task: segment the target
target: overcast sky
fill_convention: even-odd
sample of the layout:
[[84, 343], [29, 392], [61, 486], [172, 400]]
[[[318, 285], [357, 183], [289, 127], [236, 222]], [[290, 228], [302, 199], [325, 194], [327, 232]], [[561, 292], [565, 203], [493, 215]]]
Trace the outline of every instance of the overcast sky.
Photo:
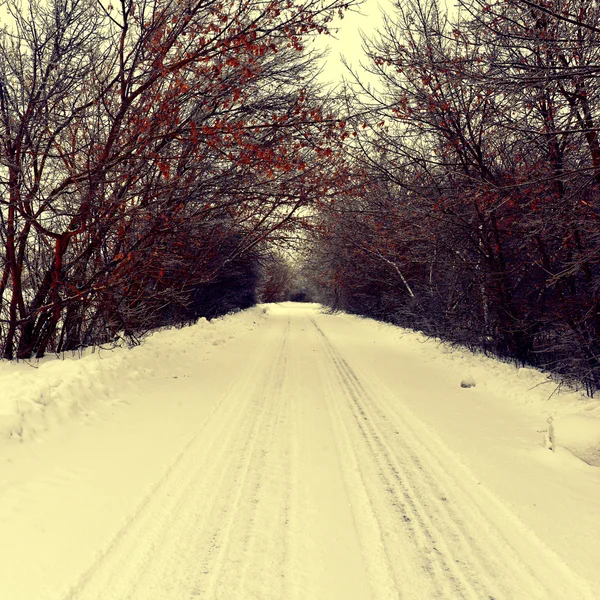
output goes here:
[[341, 61], [342, 55], [356, 69], [360, 69], [360, 63], [366, 62], [362, 49], [361, 31], [369, 37], [382, 25], [382, 10], [392, 14], [392, 0], [366, 0], [356, 11], [346, 11], [344, 19], [335, 21], [334, 26], [339, 29], [336, 38], [323, 36], [318, 40], [318, 48], [330, 47], [330, 51], [327, 59], [324, 64], [322, 77], [324, 81], [330, 81], [334, 83], [341, 81], [344, 76], [348, 78], [348, 73]]

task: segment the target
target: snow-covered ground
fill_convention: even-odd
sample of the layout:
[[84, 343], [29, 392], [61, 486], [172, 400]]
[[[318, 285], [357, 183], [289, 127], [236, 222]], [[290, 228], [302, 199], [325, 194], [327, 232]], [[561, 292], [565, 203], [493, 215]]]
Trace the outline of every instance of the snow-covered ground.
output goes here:
[[184, 329], [157, 332], [140, 347], [90, 352], [81, 358], [48, 358], [33, 365], [0, 363], [0, 599], [5, 600], [57, 600], [320, 599], [424, 599], [600, 599], [600, 433], [600, 402], [572, 392], [557, 392], [544, 374], [446, 347], [399, 328], [342, 314], [326, 315], [316, 305], [287, 304], [260, 307]]
[[209, 322], [203, 318], [190, 327], [157, 331], [140, 346], [130, 349], [123, 347], [109, 350], [89, 349], [82, 354], [70, 353], [60, 357], [48, 356], [40, 361], [0, 362], [0, 438], [8, 437], [21, 441], [39, 438], [39, 433], [52, 427], [55, 423], [67, 421], [74, 417], [87, 421], [93, 420], [101, 414], [111, 411], [114, 405], [132, 400], [131, 393], [136, 381], [147, 382], [149, 378], [166, 377], [177, 378], [179, 372], [186, 376], [191, 361], [196, 363], [194, 369], [209, 358], [216, 348], [241, 334], [256, 328], [266, 316], [268, 309], [264, 307], [255, 307], [247, 311]]

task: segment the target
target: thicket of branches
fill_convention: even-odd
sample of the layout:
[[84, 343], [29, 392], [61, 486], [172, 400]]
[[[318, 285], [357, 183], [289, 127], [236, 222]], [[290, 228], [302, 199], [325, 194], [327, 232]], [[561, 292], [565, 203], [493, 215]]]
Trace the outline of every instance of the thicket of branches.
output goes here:
[[461, 0], [460, 12], [449, 18], [434, 0], [398, 0], [379, 34], [366, 45], [371, 71], [380, 78], [378, 92], [355, 84], [348, 94], [355, 125], [354, 144], [356, 192], [324, 207], [315, 223], [310, 265], [321, 281], [324, 300], [332, 306], [387, 320], [516, 361], [548, 368], [567, 380], [581, 382], [591, 394], [600, 388], [600, 85], [600, 4], [594, 0]]
[[120, 332], [133, 339], [157, 325], [185, 322], [204, 314], [210, 316], [252, 304], [267, 242], [285, 241], [313, 201], [327, 197], [343, 173], [336, 160], [344, 126], [331, 114], [330, 101], [316, 89], [314, 57], [304, 47], [307, 38], [326, 32], [331, 19], [355, 0], [302, 0], [286, 2], [267, 0], [124, 0], [111, 4], [97, 0], [9, 0], [3, 4], [11, 16], [0, 33], [0, 357], [27, 358], [113, 340]]

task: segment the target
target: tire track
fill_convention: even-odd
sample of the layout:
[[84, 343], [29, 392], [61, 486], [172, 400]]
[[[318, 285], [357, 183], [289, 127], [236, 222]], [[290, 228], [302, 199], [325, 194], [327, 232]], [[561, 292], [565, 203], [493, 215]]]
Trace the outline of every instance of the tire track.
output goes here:
[[[231, 514], [236, 512], [248, 475], [249, 464], [256, 459], [257, 440], [268, 411], [273, 406], [264, 400], [281, 384], [289, 327], [289, 322], [277, 350], [275, 361], [268, 361], [264, 351], [259, 352], [234, 382], [196, 434], [190, 439], [121, 529], [89, 568], [62, 598], [66, 600], [125, 599], [193, 598], [202, 593], [207, 576], [222, 572], [225, 557], [222, 548], [227, 547], [231, 531]], [[261, 366], [271, 363], [271, 367], [263, 377], [256, 378]], [[190, 561], [190, 554], [198, 558]]]
[[[403, 556], [391, 552], [385, 541], [386, 524], [381, 521], [381, 514], [376, 508], [374, 495], [369, 491], [372, 486], [369, 475], [369, 470], [363, 467], [360, 457], [361, 452], [356, 447], [345, 417], [338, 402], [329, 399], [327, 410], [331, 428], [334, 433], [338, 430], [335, 442], [354, 519], [354, 527], [358, 536], [373, 598], [389, 600], [410, 599], [401, 592], [402, 587], [393, 563], [405, 561]], [[330, 395], [333, 399], [338, 395], [339, 387], [335, 382], [330, 382]], [[325, 382], [330, 376], [329, 364], [320, 364], [321, 369]], [[315, 322], [311, 320], [322, 340], [326, 340], [323, 333]]]
[[[429, 593], [433, 597], [478, 598], [486, 597], [484, 591], [467, 584], [438, 546], [444, 546], [433, 537], [432, 526], [422, 505], [418, 504], [419, 496], [404, 483], [398, 466], [383, 442], [380, 434], [369, 420], [370, 416], [364, 406], [367, 394], [344, 360], [335, 352], [322, 331], [315, 322], [317, 329], [325, 342], [329, 356], [335, 366], [339, 382], [351, 400], [352, 415], [355, 424], [368, 450], [367, 455], [372, 458], [381, 483], [386, 491], [389, 501], [396, 515], [397, 523], [387, 523], [388, 527], [391, 525], [397, 537], [408, 539], [410, 546], [419, 552], [421, 567], [427, 574], [431, 588]], [[399, 587], [409, 574], [410, 565], [406, 566], [396, 577]], [[373, 498], [384, 496], [374, 491]], [[413, 585], [416, 590], [423, 583]]]
[[[190, 457], [199, 452], [200, 432], [187, 444], [172, 465], [160, 479], [106, 549], [99, 556], [77, 585], [65, 596], [65, 600], [85, 598], [103, 598], [106, 590], [111, 590], [111, 596], [115, 598], [131, 596], [144, 576], [156, 559], [156, 555], [165, 545], [171, 523], [162, 521], [158, 527], [155, 520], [163, 520], [167, 515], [176, 514], [183, 516], [190, 491], [198, 485], [202, 477], [217, 477], [215, 490], [220, 490], [228, 470], [223, 468], [220, 479], [216, 468], [211, 469], [209, 465], [225, 464], [229, 466], [233, 458], [226, 458], [224, 449], [241, 430], [247, 429], [245, 411], [235, 411], [233, 405], [225, 401], [215, 417], [202, 431], [220, 423], [229, 423], [231, 429], [221, 428], [223, 446], [217, 443], [216, 435], [210, 442], [206, 450], [208, 457], [208, 471], [203, 471], [191, 464]], [[120, 568], [117, 556], [124, 557], [129, 551], [130, 555], [124, 568]], [[156, 497], [161, 497], [162, 515], [155, 512]], [[211, 506], [217, 499], [216, 495], [211, 500]], [[142, 549], [142, 555], [135, 547]]]
[[[286, 407], [281, 393], [287, 372], [289, 330], [291, 325], [288, 320], [283, 342], [266, 382], [256, 398], [261, 412], [253, 431], [250, 446], [242, 450], [242, 456], [249, 456], [240, 475], [241, 481], [235, 499], [231, 504], [233, 508], [227, 515], [223, 515], [227, 522], [223, 542], [217, 558], [215, 571], [203, 591], [204, 596], [210, 598], [265, 598], [267, 594], [280, 597], [281, 589], [273, 589], [271, 577], [268, 589], [262, 589], [263, 580], [258, 574], [267, 570], [278, 570], [282, 572], [286, 553], [284, 547], [277, 550], [264, 543], [269, 538], [275, 547], [281, 542], [281, 534], [276, 531], [286, 522], [283, 517], [289, 504], [289, 490], [281, 489], [273, 475], [267, 480], [268, 469], [276, 468], [280, 460], [270, 461], [270, 454], [277, 454], [278, 448], [274, 442], [281, 427], [281, 416]], [[283, 577], [277, 578], [283, 587]], [[266, 498], [269, 506], [264, 506]], [[276, 557], [276, 565], [271, 564]]]
[[[365, 390], [365, 395], [372, 422], [390, 454], [397, 457], [405, 475], [402, 479], [408, 492], [420, 496], [420, 503], [434, 527], [442, 533], [453, 556], [462, 556], [457, 562], [471, 577], [482, 581], [492, 593], [490, 597], [510, 599], [526, 594], [528, 598], [550, 599], [577, 598], [593, 600], [594, 596], [588, 585], [579, 578], [512, 513], [495, 497], [482, 487], [470, 471], [453, 456], [452, 452], [442, 441], [415, 418], [381, 383], [361, 374], [360, 380], [346, 362], [347, 375]], [[420, 490], [418, 485], [411, 488], [411, 481], [424, 484]]]
[[[373, 510], [378, 511], [379, 529], [394, 533], [383, 537], [384, 551], [398, 587], [413, 590], [407, 597], [486, 599], [510, 599], [527, 594], [527, 598], [565, 598], [545, 585], [537, 573], [527, 566], [500, 530], [493, 526], [482, 509], [487, 499], [473, 500], [473, 493], [467, 493], [436, 458], [419, 440], [402, 419], [402, 432], [390, 420], [381, 407], [381, 394], [376, 397], [362, 382], [344, 359], [333, 347], [317, 323], [312, 321], [335, 368], [337, 379], [349, 400], [347, 407], [337, 407], [341, 423], [350, 418], [353, 422], [353, 428], [346, 425], [346, 435], [350, 441], [359, 439], [366, 452], [354, 451]], [[399, 548], [406, 549], [407, 544], [427, 578], [416, 577]], [[379, 480], [375, 489], [367, 474], [375, 470]], [[448, 502], [451, 489], [461, 503]], [[387, 497], [387, 508], [377, 499]], [[424, 592], [422, 585], [429, 585], [429, 592]], [[530, 550], [539, 551], [539, 542]], [[419, 459], [426, 456], [426, 465]], [[382, 487], [387, 494], [380, 494]]]

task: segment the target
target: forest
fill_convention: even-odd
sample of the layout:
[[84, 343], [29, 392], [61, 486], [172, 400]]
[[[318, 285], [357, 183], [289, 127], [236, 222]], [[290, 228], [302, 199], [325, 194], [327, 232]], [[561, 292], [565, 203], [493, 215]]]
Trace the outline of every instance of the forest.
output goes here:
[[[592, 394], [600, 388], [600, 241], [598, 233], [600, 177], [600, 4], [595, 0], [461, 0], [450, 10], [439, 0], [395, 0], [378, 33], [363, 41], [370, 79], [349, 70], [346, 84], [330, 89], [320, 83], [314, 38], [331, 34], [333, 21], [361, 4], [354, 0], [121, 0], [113, 5], [100, 0], [5, 0], [9, 18], [0, 31], [0, 352], [4, 359], [26, 359], [124, 339], [133, 343], [157, 326], [185, 324], [264, 301], [314, 299], [329, 307], [386, 321], [519, 364], [539, 367]], [[298, 265], [290, 267], [284, 254], [292, 250]]]

